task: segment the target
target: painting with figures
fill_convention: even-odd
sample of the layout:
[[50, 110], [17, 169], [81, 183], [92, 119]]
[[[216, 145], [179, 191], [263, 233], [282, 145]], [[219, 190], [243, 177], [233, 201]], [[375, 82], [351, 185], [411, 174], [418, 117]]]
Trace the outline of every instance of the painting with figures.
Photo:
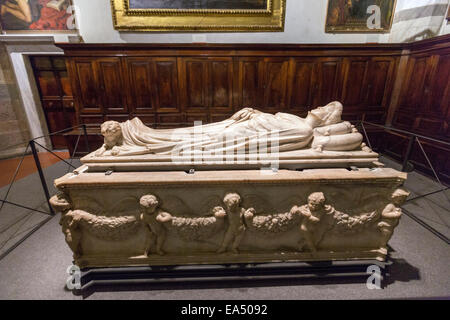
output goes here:
[[0, 23], [2, 31], [70, 31], [75, 29], [75, 22], [71, 0], [0, 0]]
[[334, 33], [349, 32], [362, 32], [366, 33], [375, 32], [389, 32], [394, 15], [396, 0], [329, 0], [328, 5], [328, 11], [326, 21], [326, 32]]
[[209, 10], [214, 9], [237, 10], [244, 10], [267, 9], [270, 0], [129, 0], [129, 9], [176, 9], [187, 10], [192, 9]]

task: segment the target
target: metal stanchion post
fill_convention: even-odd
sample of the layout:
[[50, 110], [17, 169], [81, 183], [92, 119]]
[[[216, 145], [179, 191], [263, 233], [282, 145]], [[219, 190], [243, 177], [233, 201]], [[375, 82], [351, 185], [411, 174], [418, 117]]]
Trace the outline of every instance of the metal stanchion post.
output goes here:
[[406, 172], [407, 167], [409, 159], [412, 153], [414, 145], [415, 139], [416, 141], [416, 137], [415, 135], [411, 135], [409, 140], [407, 149], [404, 160], [403, 159], [402, 170], [404, 172]]
[[35, 162], [39, 175], [44, 192], [47, 200], [50, 212], [52, 215], [56, 215], [50, 203], [50, 195], [47, 186], [46, 182], [42, 169], [38, 155], [34, 141], [35, 140], [30, 140], [29, 144], [31, 148], [32, 152]]
[[83, 124], [82, 126], [85, 140], [86, 148], [87, 152], [90, 153], [89, 143], [88, 138], [86, 124]]

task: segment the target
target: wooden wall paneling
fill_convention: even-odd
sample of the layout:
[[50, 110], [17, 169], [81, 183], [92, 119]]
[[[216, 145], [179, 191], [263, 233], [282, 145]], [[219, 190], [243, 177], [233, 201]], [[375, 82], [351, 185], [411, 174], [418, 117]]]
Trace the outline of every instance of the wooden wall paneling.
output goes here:
[[262, 106], [263, 102], [261, 95], [261, 91], [262, 81], [261, 76], [263, 72], [263, 59], [256, 57], [239, 57], [238, 61], [239, 67], [239, 87], [238, 85], [239, 93], [239, 105], [241, 108], [248, 107], [258, 108]]
[[194, 126], [194, 123], [197, 121], [201, 121], [203, 125], [204, 124], [211, 122], [209, 118], [208, 114], [194, 114], [190, 113], [185, 115], [185, 125], [188, 126]]
[[229, 113], [227, 114], [216, 114], [212, 113], [209, 121], [212, 122], [219, 122], [227, 119], [231, 117], [233, 115]]
[[134, 119], [132, 118], [137, 117], [146, 125], [152, 127], [156, 127], [157, 120], [156, 118], [156, 114], [152, 114], [147, 113], [143, 114], [132, 114], [130, 115], [130, 119]]
[[450, 137], [448, 127], [450, 120], [450, 52], [446, 52], [441, 55], [433, 55], [433, 67], [431, 79], [429, 87], [429, 95], [425, 110], [421, 114], [421, 120], [419, 124], [420, 129], [436, 137], [450, 141]]
[[152, 62], [150, 58], [142, 57], [127, 57], [125, 63], [126, 67], [125, 68], [127, 82], [129, 110], [133, 115], [140, 114], [156, 113], [156, 109], [153, 96], [152, 96], [154, 81], [152, 75]]
[[341, 95], [339, 99], [346, 108], [351, 109], [355, 112], [361, 113], [365, 112], [364, 108], [367, 100], [368, 73], [370, 58], [368, 57], [352, 57], [343, 59], [342, 78], [342, 88], [340, 88]]
[[342, 63], [341, 58], [335, 57], [328, 58], [318, 58], [314, 75], [315, 75], [315, 82], [313, 101], [313, 107], [321, 106], [325, 105], [334, 100], [338, 100], [339, 94], [339, 81], [341, 78], [341, 73]]
[[181, 126], [184, 126], [186, 122], [185, 115], [183, 114], [170, 113], [166, 114], [162, 113], [158, 113], [157, 115], [156, 113], [156, 123], [155, 127], [168, 128], [173, 128]]
[[96, 59], [95, 69], [97, 69], [98, 79], [98, 83], [104, 114], [113, 113], [119, 113], [128, 114], [128, 108], [126, 98], [127, 93], [123, 75], [120, 58], [112, 57], [100, 58]]
[[233, 69], [234, 65], [232, 57], [225, 57], [223, 58], [211, 58], [208, 65], [208, 73], [209, 87], [208, 89], [210, 112], [233, 112], [233, 101], [234, 79]]
[[104, 116], [105, 121], [109, 121], [110, 120], [115, 121], [122, 122], [126, 121], [130, 119], [130, 115], [128, 114], [108, 114]]
[[103, 109], [100, 92], [98, 77], [97, 78], [95, 63], [96, 65], [96, 60], [88, 57], [81, 57], [77, 58], [72, 58], [69, 67], [69, 75], [72, 79], [72, 91], [74, 92], [75, 102], [77, 113], [81, 121], [81, 114], [87, 114], [92, 113], [103, 114]]
[[178, 98], [179, 94], [178, 82], [177, 59], [169, 57], [159, 57], [155, 58], [152, 58], [151, 87], [152, 95], [157, 112], [181, 112], [181, 108], [179, 106], [179, 102]]
[[[42, 106], [45, 116], [49, 133], [60, 131], [72, 126], [76, 125], [76, 123], [72, 93], [70, 89], [70, 83], [68, 79], [65, 63], [65, 57], [52, 55], [48, 56], [30, 56], [30, 60], [34, 75], [36, 80]], [[66, 148], [65, 140], [62, 135], [55, 135], [51, 136], [53, 148], [62, 149]]]
[[178, 74], [180, 86], [180, 93], [182, 110], [188, 112], [207, 113], [209, 108], [209, 101], [208, 96], [209, 92], [208, 73], [208, 60], [199, 58], [186, 58], [178, 58]]
[[105, 121], [105, 117], [101, 114], [97, 115], [89, 114], [80, 114], [80, 124], [85, 124], [89, 126], [94, 126], [100, 128], [100, 125]]
[[303, 116], [306, 115], [312, 105], [314, 93], [317, 88], [315, 86], [315, 82], [314, 73], [316, 69], [316, 66], [314, 58], [295, 58], [290, 61], [288, 74], [287, 95], [287, 108], [288, 112]]
[[[425, 84], [430, 72], [429, 68], [431, 61], [430, 56], [424, 55], [413, 55], [409, 58], [406, 74], [405, 81], [402, 88], [402, 92], [399, 105], [397, 111], [400, 113], [408, 113], [411, 117], [415, 118], [417, 112], [426, 102], [426, 91]], [[394, 125], [397, 125], [405, 129], [410, 130], [414, 129], [415, 122], [408, 121], [408, 124], [397, 117], [394, 119]]]
[[263, 63], [263, 67], [259, 71], [263, 73], [259, 77], [262, 81], [262, 90], [261, 94], [263, 97], [262, 109], [266, 111], [284, 111], [286, 108], [286, 97], [289, 62], [289, 58], [264, 58]]
[[366, 111], [364, 114], [364, 120], [381, 124], [385, 124], [394, 86], [395, 72], [397, 68], [398, 60], [397, 58], [389, 57], [372, 57], [369, 66], [367, 80], [367, 103], [365, 107]]

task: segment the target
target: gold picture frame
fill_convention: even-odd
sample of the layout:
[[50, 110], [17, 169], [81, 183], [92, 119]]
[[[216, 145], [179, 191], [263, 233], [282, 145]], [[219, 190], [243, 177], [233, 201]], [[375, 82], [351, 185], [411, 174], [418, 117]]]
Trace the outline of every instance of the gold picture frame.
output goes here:
[[[349, 3], [351, 3], [355, 0], [346, 1], [338, 0], [328, 0], [327, 8], [327, 12], [325, 24], [325, 33], [389, 33], [391, 29], [395, 13], [397, 0], [372, 0], [358, 1], [358, 4], [362, 7], [364, 18], [353, 14], [350, 12], [341, 12], [344, 10], [348, 10]], [[381, 28], [377, 29], [370, 29], [367, 25], [367, 19], [370, 15], [365, 11], [370, 4], [376, 4], [380, 6], [383, 5], [381, 12]], [[339, 8], [340, 4], [343, 8]], [[364, 2], [366, 6], [364, 8]]]
[[121, 31], [139, 31], [162, 32], [279, 32], [284, 30], [284, 25], [286, 4], [286, 0], [266, 0], [268, 6], [264, 9], [210, 9], [156, 8], [130, 8], [130, 0], [111, 0], [113, 23], [115, 29]]

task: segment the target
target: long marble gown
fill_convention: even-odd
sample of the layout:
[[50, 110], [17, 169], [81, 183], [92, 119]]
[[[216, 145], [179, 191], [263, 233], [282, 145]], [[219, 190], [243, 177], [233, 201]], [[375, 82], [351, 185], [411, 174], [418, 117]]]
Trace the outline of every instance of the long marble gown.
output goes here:
[[[307, 118], [302, 118], [295, 115], [281, 112], [274, 114], [266, 113], [250, 108], [245, 108], [236, 113], [230, 118], [220, 122], [191, 127], [174, 129], [153, 129], [145, 126], [138, 117], [120, 124], [124, 141], [121, 146], [117, 147], [119, 151], [118, 156], [148, 154], [173, 154], [182, 155], [194, 152], [207, 152], [215, 154], [241, 152], [250, 153], [254, 152], [259, 144], [267, 147], [268, 152], [283, 152], [304, 149], [310, 146], [315, 134], [314, 128], [340, 126], [338, 134], [347, 134], [349, 139], [351, 135], [350, 123], [341, 121], [342, 104], [338, 102], [333, 102], [325, 106], [317, 108], [309, 112]], [[338, 145], [336, 150], [349, 150], [349, 145]], [[353, 136], [353, 140], [363, 140], [358, 132], [357, 136]], [[352, 143], [351, 149], [362, 142]], [[328, 131], [321, 136], [331, 135]]]

